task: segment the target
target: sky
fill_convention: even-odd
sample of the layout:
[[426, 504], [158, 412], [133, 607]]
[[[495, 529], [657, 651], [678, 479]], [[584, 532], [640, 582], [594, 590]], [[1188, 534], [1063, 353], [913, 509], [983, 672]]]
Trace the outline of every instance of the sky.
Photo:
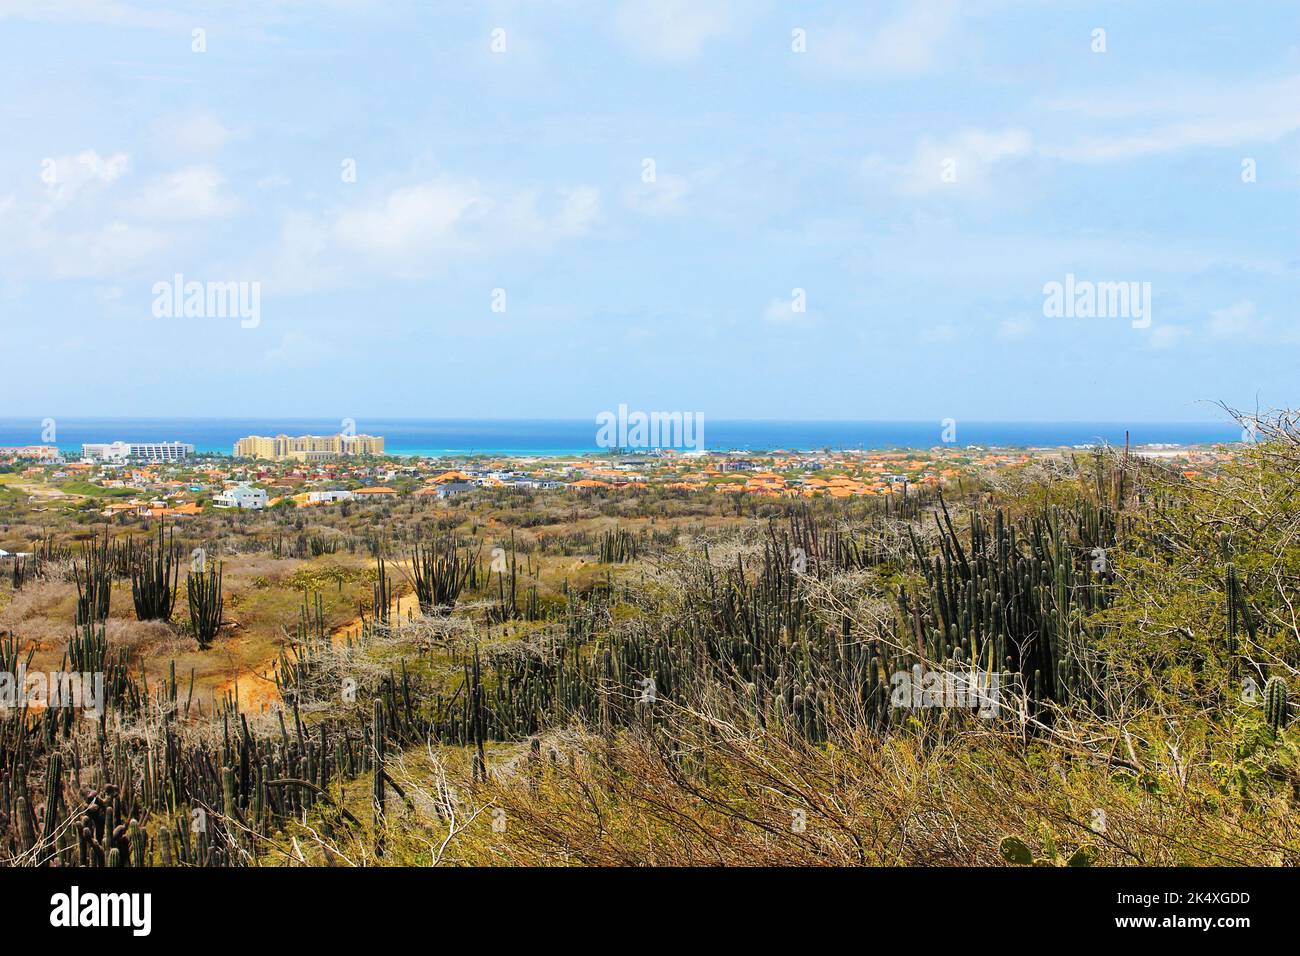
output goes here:
[[[0, 416], [586, 417], [617, 407], [697, 412], [720, 419], [1223, 420], [1215, 401], [1250, 410], [1300, 406], [1300, 5], [1293, 2], [1190, 2], [625, 0], [402, 2], [382, 0], [0, 0]], [[1044, 288], [1068, 278], [1150, 290], [1145, 315], [1049, 315]], [[177, 275], [200, 288], [201, 314], [168, 314]], [[232, 314], [206, 294], [236, 282], [250, 309]]]

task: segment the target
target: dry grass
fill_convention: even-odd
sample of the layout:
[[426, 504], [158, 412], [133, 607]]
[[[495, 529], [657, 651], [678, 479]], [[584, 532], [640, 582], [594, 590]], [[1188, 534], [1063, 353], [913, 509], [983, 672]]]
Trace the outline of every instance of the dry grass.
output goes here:
[[1176, 788], [1145, 788], [1138, 775], [1107, 763], [1104, 752], [1085, 757], [1047, 742], [1026, 746], [1013, 736], [975, 727], [929, 737], [898, 735], [887, 739], [862, 731], [820, 747], [776, 729], [743, 729], [734, 722], [700, 714], [680, 715], [666, 733], [569, 736], [543, 746], [541, 760], [498, 769], [484, 785], [464, 784], [473, 804], [502, 810], [506, 829], [470, 828], [447, 853], [455, 862], [498, 865], [821, 866], [958, 866], [1002, 864], [998, 846], [1005, 835], [1019, 836], [1041, 857], [1091, 846], [1097, 863], [1113, 865], [1296, 865], [1300, 860], [1300, 832], [1285, 796], [1249, 801], [1226, 798], [1205, 766]]

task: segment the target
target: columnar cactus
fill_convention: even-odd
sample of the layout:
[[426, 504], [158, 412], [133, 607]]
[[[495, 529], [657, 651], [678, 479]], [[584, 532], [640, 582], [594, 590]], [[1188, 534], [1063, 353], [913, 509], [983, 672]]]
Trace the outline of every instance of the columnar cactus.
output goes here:
[[96, 539], [83, 547], [81, 558], [73, 563], [73, 575], [78, 594], [76, 620], [80, 624], [106, 620], [109, 614], [113, 568], [107, 526], [102, 541]]
[[1265, 720], [1276, 734], [1287, 722], [1289, 705], [1287, 685], [1281, 677], [1274, 676], [1267, 681], [1264, 690], [1264, 712]]
[[213, 643], [221, 625], [223, 609], [222, 586], [222, 570], [220, 566], [205, 572], [191, 572], [186, 579], [192, 629], [201, 649], [206, 649]]
[[147, 835], [136, 819], [132, 818], [128, 825], [128, 837], [131, 848], [131, 864], [136, 867], [144, 867], [146, 863], [146, 854], [148, 842]]
[[385, 777], [385, 758], [386, 754], [385, 737], [385, 729], [382, 702], [377, 697], [373, 703], [372, 745], [373, 749], [373, 813], [375, 832], [375, 850], [377, 855], [382, 855], [384, 851], [385, 806], [386, 802]]
[[19, 796], [16, 803], [16, 814], [19, 827], [20, 847], [25, 852], [35, 847], [36, 839], [35, 825], [27, 798], [23, 796]]
[[133, 552], [130, 567], [133, 600], [138, 620], [153, 620], [170, 621], [176, 596], [179, 564], [173, 544], [165, 535], [165, 521], [158, 524], [157, 544], [151, 540], [137, 553]]

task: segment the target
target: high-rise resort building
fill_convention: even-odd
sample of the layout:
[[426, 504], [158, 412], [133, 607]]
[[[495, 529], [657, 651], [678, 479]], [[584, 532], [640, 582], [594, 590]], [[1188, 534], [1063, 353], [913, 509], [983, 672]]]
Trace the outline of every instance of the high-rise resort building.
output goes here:
[[195, 445], [179, 442], [127, 442], [117, 441], [112, 443], [82, 444], [82, 460], [94, 462], [122, 462], [131, 461], [149, 463], [172, 463], [184, 461], [195, 453]]
[[252, 459], [312, 461], [319, 461], [342, 456], [384, 456], [384, 438], [380, 436], [341, 434], [322, 436], [307, 435], [294, 437], [281, 434], [274, 437], [251, 436], [238, 440], [234, 447], [234, 457]]

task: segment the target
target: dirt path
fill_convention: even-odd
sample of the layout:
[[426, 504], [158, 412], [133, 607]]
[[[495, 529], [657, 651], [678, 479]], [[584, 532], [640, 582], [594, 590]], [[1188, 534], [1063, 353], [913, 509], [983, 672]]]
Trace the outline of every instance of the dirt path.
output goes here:
[[[219, 684], [214, 691], [215, 700], [219, 704], [228, 695], [233, 695], [241, 711], [252, 714], [265, 712], [281, 700], [274, 678], [274, 658], [269, 658], [258, 665], [247, 668]], [[335, 645], [344, 644], [350, 638], [359, 637], [363, 619], [359, 614], [352, 621], [331, 630], [331, 640]], [[389, 607], [395, 621], [403, 612], [403, 597], [398, 595]], [[414, 601], [412, 596], [407, 603], [413, 605]]]
[[11, 482], [7, 486], [33, 497], [53, 499], [61, 499], [65, 498], [78, 499], [86, 496], [65, 492], [57, 488], [44, 485], [39, 485], [20, 482]]

